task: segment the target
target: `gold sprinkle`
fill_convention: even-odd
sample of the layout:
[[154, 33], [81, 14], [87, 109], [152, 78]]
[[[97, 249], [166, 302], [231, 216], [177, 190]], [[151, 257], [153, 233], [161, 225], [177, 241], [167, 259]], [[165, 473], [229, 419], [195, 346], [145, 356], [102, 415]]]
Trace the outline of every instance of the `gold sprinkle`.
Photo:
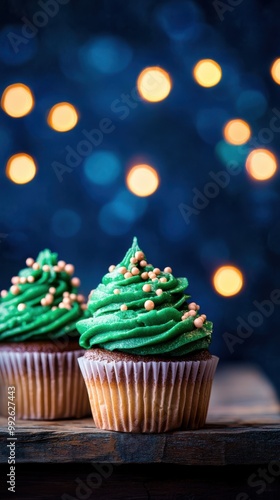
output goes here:
[[18, 311], [23, 311], [26, 307], [27, 306], [23, 303], [19, 303], [17, 307]]
[[13, 278], [12, 276], [11, 283], [15, 285], [19, 283], [20, 283], [20, 277], [18, 276], [14, 276]]
[[172, 273], [172, 268], [170, 267], [165, 267], [164, 270], [165, 273]]
[[146, 301], [145, 301], [144, 305], [145, 309], [149, 311], [153, 309], [154, 309], [154, 305], [155, 305], [153, 301], [152, 300], [148, 300]]
[[144, 259], [144, 253], [141, 251], [137, 251], [135, 254], [135, 258], [139, 261], [142, 261], [140, 260]]
[[67, 274], [72, 275], [74, 273], [75, 269], [74, 265], [72, 264], [66, 264], [65, 267], [65, 269], [64, 269]]
[[133, 267], [131, 270], [131, 274], [134, 275], [134, 276], [139, 274], [140, 272], [138, 268], [137, 267]]

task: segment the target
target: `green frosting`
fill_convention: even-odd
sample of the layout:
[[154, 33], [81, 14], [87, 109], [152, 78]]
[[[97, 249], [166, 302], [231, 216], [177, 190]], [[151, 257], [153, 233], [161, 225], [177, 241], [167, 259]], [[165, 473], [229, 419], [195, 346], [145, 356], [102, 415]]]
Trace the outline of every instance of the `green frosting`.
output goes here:
[[[130, 262], [135, 256], [136, 252], [141, 251], [135, 237], [132, 246], [128, 251], [121, 263], [103, 277], [102, 282], [91, 294], [88, 305], [88, 309], [92, 317], [77, 322], [77, 328], [81, 335], [79, 342], [83, 348], [101, 347], [111, 351], [117, 350], [122, 352], [140, 355], [156, 355], [181, 356], [196, 350], [208, 348], [211, 340], [212, 323], [204, 319], [201, 327], [197, 328], [194, 324], [194, 320], [200, 316], [197, 310], [195, 316], [188, 315], [182, 320], [182, 316], [189, 311], [187, 300], [190, 296], [184, 293], [189, 281], [185, 278], [175, 278], [171, 272], [161, 271], [156, 280], [151, 277], [145, 279], [140, 275], [145, 272], [152, 272], [155, 267], [149, 264], [142, 267], [139, 260], [135, 263]], [[127, 278], [120, 271], [123, 266], [130, 272], [134, 266], [139, 269], [140, 273]], [[154, 308], [150, 310], [145, 309], [145, 303], [148, 299], [154, 303]], [[151, 291], [145, 292], [142, 287], [147, 284], [151, 286]], [[122, 305], [127, 306], [127, 310], [121, 310]], [[157, 296], [156, 292], [159, 289], [163, 290]], [[159, 278], [167, 278], [162, 283]]]
[[76, 320], [88, 316], [85, 306], [83, 296], [77, 294], [79, 280], [71, 277], [74, 267], [57, 260], [57, 254], [46, 249], [40, 253], [32, 268], [32, 259], [28, 259], [30, 265], [19, 272], [19, 276], [12, 279], [13, 284], [8, 291], [2, 290], [0, 302], [0, 341], [4, 341], [47, 340], [61, 337], [66, 334], [72, 336], [79, 336], [76, 327]]

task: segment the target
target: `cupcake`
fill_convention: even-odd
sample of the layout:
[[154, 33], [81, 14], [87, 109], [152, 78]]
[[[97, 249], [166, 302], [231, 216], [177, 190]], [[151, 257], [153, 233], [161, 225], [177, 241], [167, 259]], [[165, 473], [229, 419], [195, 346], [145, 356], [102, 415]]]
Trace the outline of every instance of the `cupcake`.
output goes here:
[[134, 238], [133, 243], [120, 264], [110, 266], [101, 283], [89, 296], [88, 309], [91, 317], [80, 320], [77, 324], [77, 328], [81, 335], [79, 342], [86, 351], [78, 360], [86, 385], [95, 425], [100, 428], [126, 432], [158, 433], [178, 429], [195, 429], [203, 427], [206, 419], [212, 383], [218, 359], [209, 352], [209, 345], [211, 341], [212, 324], [200, 310], [198, 303], [190, 301], [190, 296], [184, 293], [189, 284], [187, 278], [175, 278], [170, 267], [161, 270], [148, 263], [145, 255]]
[[8, 388], [13, 387], [15, 391], [16, 417], [24, 419], [48, 419], [79, 418], [91, 413], [83, 379], [76, 359], [83, 353], [78, 341], [79, 335], [75, 325], [77, 320], [88, 316], [84, 296], [77, 293], [81, 281], [76, 277], [72, 277], [74, 266], [57, 260], [57, 254], [45, 250], [40, 252], [36, 261], [29, 257], [26, 262], [27, 267], [19, 272], [19, 275], [12, 278], [12, 285], [9, 290], [2, 290], [0, 302], [0, 380], [1, 386], [0, 413], [5, 416], [8, 410], [7, 406]]

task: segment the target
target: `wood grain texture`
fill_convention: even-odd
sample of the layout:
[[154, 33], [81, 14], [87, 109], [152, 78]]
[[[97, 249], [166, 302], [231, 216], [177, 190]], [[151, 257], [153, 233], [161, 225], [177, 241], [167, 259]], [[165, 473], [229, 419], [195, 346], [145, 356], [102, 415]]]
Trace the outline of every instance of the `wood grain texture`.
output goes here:
[[[206, 427], [196, 431], [179, 431], [162, 434], [131, 434], [100, 430], [95, 428], [91, 419], [56, 421], [17, 421], [16, 463], [27, 463], [54, 462], [58, 463], [75, 462], [93, 462], [117, 464], [148, 463], [166, 463], [207, 466], [234, 465], [267, 463], [272, 460], [280, 460], [280, 425], [279, 406], [275, 394], [268, 381], [253, 367], [232, 366], [218, 369], [215, 379]], [[6, 419], [0, 418], [0, 462], [7, 463], [7, 435]]]

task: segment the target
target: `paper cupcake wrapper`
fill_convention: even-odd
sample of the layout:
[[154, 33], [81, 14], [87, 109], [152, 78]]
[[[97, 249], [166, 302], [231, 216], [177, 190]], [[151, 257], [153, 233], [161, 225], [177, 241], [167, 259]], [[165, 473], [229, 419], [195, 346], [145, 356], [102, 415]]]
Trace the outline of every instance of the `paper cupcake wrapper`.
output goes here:
[[218, 361], [217, 357], [213, 356], [208, 360], [195, 361], [165, 362], [105, 362], [93, 360], [89, 360], [83, 356], [78, 361], [88, 392], [93, 417], [95, 424], [98, 428], [126, 432], [157, 433], [177, 429], [196, 429], [204, 426], [206, 420], [211, 390], [212, 382]]
[[79, 418], [90, 415], [90, 410], [88, 398], [83, 379], [76, 359], [85, 351], [77, 350], [75, 351], [51, 353], [43, 352], [20, 352], [0, 351], [0, 378], [1, 384], [0, 413], [7, 417], [8, 395], [8, 387], [15, 386], [15, 399], [16, 419], [44, 419], [48, 420], [70, 418]]

